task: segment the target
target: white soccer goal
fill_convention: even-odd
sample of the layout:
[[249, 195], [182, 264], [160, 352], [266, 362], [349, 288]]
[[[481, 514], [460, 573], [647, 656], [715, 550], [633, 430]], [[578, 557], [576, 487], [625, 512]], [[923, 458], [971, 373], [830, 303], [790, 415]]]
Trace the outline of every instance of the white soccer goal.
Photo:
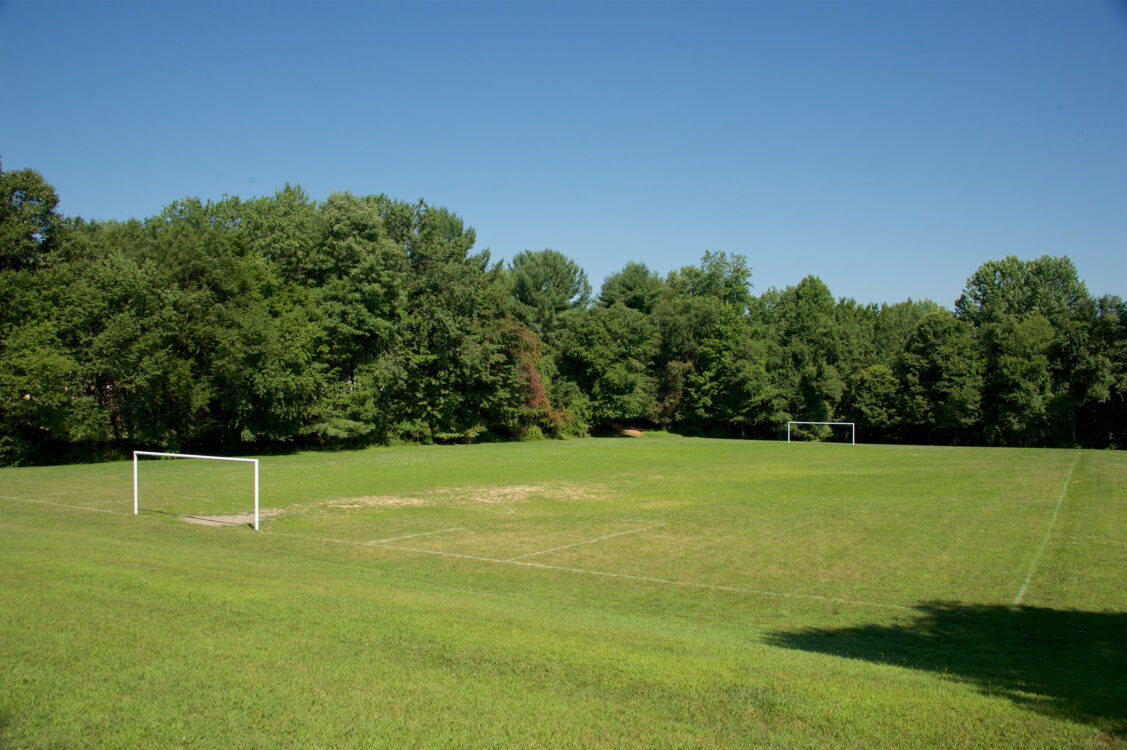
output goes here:
[[855, 444], [855, 424], [852, 422], [834, 422], [812, 421], [788, 421], [787, 426], [787, 442], [791, 443], [791, 429], [792, 425], [816, 425], [839, 426], [849, 426], [851, 435], [851, 444]]
[[169, 453], [142, 451], [133, 451], [133, 512], [136, 516], [139, 511], [139, 498], [140, 490], [138, 474], [138, 456], [145, 456], [161, 458], [194, 459], [249, 463], [253, 463], [253, 481], [254, 523], [253, 527], [255, 531], [259, 531], [259, 463], [256, 459], [187, 454]]

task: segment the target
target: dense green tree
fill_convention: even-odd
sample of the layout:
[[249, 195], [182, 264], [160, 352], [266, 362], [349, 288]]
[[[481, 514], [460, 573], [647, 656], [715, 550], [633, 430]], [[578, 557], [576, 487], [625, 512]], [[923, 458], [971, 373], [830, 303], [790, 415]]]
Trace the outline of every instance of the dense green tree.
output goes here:
[[599, 304], [605, 307], [611, 307], [619, 303], [628, 308], [636, 310], [648, 315], [652, 312], [655, 304], [665, 287], [664, 283], [657, 273], [649, 269], [645, 264], [630, 262], [620, 271], [606, 278], [600, 291]]
[[494, 352], [482, 329], [485, 293], [484, 272], [488, 264], [488, 253], [470, 254], [474, 239], [472, 230], [467, 230], [457, 216], [438, 208], [420, 211], [417, 226], [409, 244], [410, 273], [408, 282], [407, 311], [400, 328], [404, 338], [398, 357], [404, 371], [399, 396], [397, 431], [407, 438], [430, 440], [473, 439], [488, 430], [489, 405], [482, 400], [489, 395], [493, 377], [489, 368]]
[[1025, 262], [1013, 256], [984, 263], [970, 278], [956, 305], [957, 315], [979, 327], [986, 376], [984, 438], [995, 444], [1068, 445], [1075, 444], [1078, 409], [1088, 393], [1100, 391], [1101, 372], [1107, 372], [1099, 356], [1090, 352], [1091, 300], [1070, 259], [1045, 256]]
[[987, 442], [1000, 445], [1043, 445], [1045, 441], [1053, 392], [1048, 353], [1053, 340], [1053, 329], [1047, 320], [1038, 313], [1024, 316], [1006, 316], [983, 326], [980, 333], [984, 350], [983, 429]]
[[845, 382], [839, 368], [842, 364], [844, 347], [839, 328], [836, 305], [828, 287], [817, 277], [807, 276], [797, 285], [763, 297], [756, 313], [772, 334], [773, 338], [769, 368], [774, 386], [784, 400], [784, 410], [791, 420], [832, 421], [838, 416], [838, 406], [845, 392]]
[[329, 365], [334, 377], [342, 382], [355, 380], [355, 370], [379, 354], [396, 348], [396, 328], [404, 313], [407, 291], [408, 254], [405, 247], [390, 236], [385, 227], [385, 215], [405, 208], [381, 196], [358, 197], [348, 193], [334, 193], [320, 208], [320, 223], [324, 232], [316, 257], [320, 258], [313, 299], [323, 319], [324, 338], [329, 350]]
[[658, 419], [682, 429], [725, 432], [731, 434], [761, 434], [786, 419], [778, 393], [766, 375], [767, 345], [748, 316], [750, 272], [743, 257], [708, 252], [698, 267], [686, 266], [668, 275], [667, 287], [656, 303], [653, 314], [660, 334], [660, 345], [655, 370], [658, 380]]
[[0, 464], [110, 455], [127, 447], [232, 450], [287, 442], [335, 444], [581, 435], [608, 423], [649, 422], [685, 431], [777, 437], [789, 418], [856, 421], [865, 440], [1127, 447], [1127, 306], [1119, 296], [1091, 299], [1068, 258], [988, 261], [971, 276], [953, 314], [926, 300], [872, 306], [835, 298], [817, 277], [750, 297], [750, 270], [743, 256], [706, 252], [698, 265], [681, 267], [663, 279], [635, 262], [607, 278], [593, 308], [585, 272], [556, 251], [522, 252], [507, 267], [474, 250], [475, 233], [449, 210], [389, 198], [335, 193], [319, 204], [294, 185], [252, 200], [179, 200], [145, 221], [91, 222], [57, 216], [55, 192], [37, 172], [0, 172]]
[[690, 367], [671, 371], [683, 379], [684, 385], [676, 414], [680, 424], [703, 430], [721, 430], [726, 433], [743, 435], [768, 433], [785, 419], [782, 409], [782, 402], [766, 373], [766, 343], [755, 337], [746, 320], [729, 305], [722, 305], [705, 318], [706, 327], [701, 331], [697, 356]]
[[943, 442], [964, 443], [973, 441], [980, 420], [983, 382], [981, 362], [974, 330], [969, 324], [944, 311], [927, 314], [921, 319], [906, 343], [898, 368], [898, 377], [902, 391], [902, 410], [907, 439], [924, 443], [939, 437]]
[[1091, 301], [1085, 308], [1082, 321], [1065, 340], [1070, 356], [1058, 356], [1068, 377], [1067, 395], [1057, 403], [1055, 435], [1057, 444], [1068, 445], [1076, 443], [1093, 447], [1127, 447], [1127, 302], [1115, 295], [1108, 295]]
[[415, 440], [471, 440], [492, 434], [508, 436], [527, 434], [534, 425], [539, 431], [559, 429], [563, 419], [547, 400], [551, 384], [537, 338], [509, 315], [502, 288], [489, 264], [489, 251], [471, 253], [475, 236], [453, 212], [423, 206], [418, 212], [416, 228], [408, 240], [410, 266], [405, 317], [399, 327], [403, 341], [394, 359], [402, 374], [398, 387], [396, 435]]
[[732, 306], [739, 313], [745, 312], [751, 300], [750, 289], [751, 271], [744, 256], [740, 255], [729, 256], [724, 252], [706, 251], [698, 266], [685, 266], [669, 274], [666, 283], [674, 293], [690, 297], [708, 297], [717, 299]]
[[900, 384], [893, 370], [883, 364], [873, 364], [864, 368], [853, 378], [843, 406], [843, 416], [854, 422], [865, 442], [882, 442], [896, 438], [900, 420], [899, 408], [900, 400]]
[[585, 308], [589, 301], [591, 290], [586, 274], [575, 262], [555, 250], [547, 249], [538, 252], [524, 251], [514, 256], [509, 265], [509, 283], [513, 314], [543, 338], [550, 340], [561, 325], [561, 317], [570, 311]]
[[956, 315], [977, 325], [1000, 321], [1004, 316], [1038, 314], [1046, 318], [1055, 326], [1077, 315], [1081, 305], [1088, 297], [1086, 286], [1078, 278], [1075, 267], [1069, 258], [1044, 256], [1024, 262], [1015, 256], [986, 262], [970, 277], [963, 292], [955, 304]]
[[0, 168], [0, 271], [7, 270], [33, 269], [43, 264], [46, 256], [54, 247], [61, 221], [56, 211], [59, 199], [53, 187], [45, 182], [40, 173], [31, 169], [4, 171]]
[[288, 184], [272, 196], [259, 197], [245, 202], [241, 205], [240, 218], [244, 241], [249, 252], [256, 254], [275, 267], [284, 280], [307, 287], [322, 283], [328, 272], [330, 261], [324, 254], [324, 238], [327, 232], [320, 209], [300, 187]]
[[851, 298], [841, 298], [835, 304], [833, 317], [838, 351], [836, 368], [847, 385], [855, 380], [863, 368], [882, 360], [882, 355], [877, 347], [875, 331], [879, 317], [879, 308], [874, 305], [861, 305]]
[[894, 368], [896, 360], [919, 321], [929, 313], [938, 312], [942, 309], [940, 305], [930, 300], [909, 300], [892, 304], [882, 303], [877, 309], [872, 325], [873, 349], [877, 361], [888, 368]]
[[10, 332], [0, 353], [0, 463], [50, 462], [57, 453], [65, 453], [69, 444], [105, 441], [106, 431], [101, 416], [82, 387], [80, 365], [61, 343], [52, 323], [46, 321], [22, 326]]
[[590, 401], [591, 418], [595, 423], [604, 425], [616, 422], [649, 422], [654, 418], [655, 400], [655, 383], [649, 371], [658, 346], [657, 332], [651, 320], [640, 311], [617, 304], [611, 307], [594, 307], [575, 315], [563, 333], [559, 344], [561, 376], [576, 384]]

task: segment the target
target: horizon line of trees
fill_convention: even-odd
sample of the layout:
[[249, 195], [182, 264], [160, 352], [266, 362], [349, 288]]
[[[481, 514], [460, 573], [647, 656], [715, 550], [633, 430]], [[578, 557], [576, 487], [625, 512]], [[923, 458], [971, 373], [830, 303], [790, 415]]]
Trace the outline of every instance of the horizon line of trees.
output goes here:
[[108, 457], [129, 449], [257, 451], [287, 446], [331, 446], [583, 436], [614, 426], [652, 426], [696, 434], [780, 438], [788, 420], [855, 422], [862, 441], [962, 445], [1124, 447], [1127, 443], [1127, 305], [1116, 295], [1092, 298], [1068, 257], [989, 260], [972, 273], [952, 312], [929, 300], [863, 305], [833, 294], [817, 276], [754, 296], [746, 257], [707, 250], [699, 263], [661, 275], [634, 261], [606, 279], [596, 295], [580, 266], [555, 250], [523, 251], [504, 264], [474, 249], [475, 232], [450, 210], [374, 195], [332, 194], [320, 204], [289, 183], [272, 196], [206, 202], [186, 197], [146, 220], [91, 221], [59, 215], [57, 194], [36, 170], [0, 171], [0, 465]]

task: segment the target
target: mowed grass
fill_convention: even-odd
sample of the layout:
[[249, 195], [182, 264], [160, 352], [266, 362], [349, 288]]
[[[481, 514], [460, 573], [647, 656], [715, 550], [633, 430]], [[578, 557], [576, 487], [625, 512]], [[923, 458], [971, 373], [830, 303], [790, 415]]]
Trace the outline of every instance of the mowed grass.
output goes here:
[[946, 746], [1101, 747], [1127, 745], [1127, 453], [1111, 452], [944, 448], [722, 441], [653, 434], [641, 438], [383, 449], [261, 458], [261, 534], [238, 522], [217, 527], [186, 524], [179, 516], [249, 514], [252, 504], [250, 466], [169, 460], [141, 465], [141, 514], [133, 517], [130, 463], [0, 470], [0, 746], [21, 747], [514, 747], [926, 747]]

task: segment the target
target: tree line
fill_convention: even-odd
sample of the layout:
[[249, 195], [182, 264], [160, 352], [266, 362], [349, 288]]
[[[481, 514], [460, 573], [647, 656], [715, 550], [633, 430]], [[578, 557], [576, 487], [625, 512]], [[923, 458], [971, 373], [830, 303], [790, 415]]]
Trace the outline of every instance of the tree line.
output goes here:
[[788, 420], [855, 421], [862, 440], [910, 443], [1111, 447], [1127, 445], [1127, 307], [1119, 296], [1091, 297], [1068, 257], [990, 260], [973, 272], [952, 311], [926, 299], [867, 306], [834, 296], [817, 276], [754, 296], [746, 257], [706, 251], [699, 262], [662, 275], [633, 262], [606, 279], [596, 295], [580, 266], [554, 250], [524, 251], [503, 264], [474, 249], [475, 233], [448, 209], [376, 195], [333, 194], [319, 203], [291, 184], [269, 197], [178, 200], [147, 220], [91, 221], [59, 215], [57, 194], [37, 171], [0, 172], [0, 464], [98, 458], [133, 448], [248, 452], [300, 446], [576, 437], [629, 425], [658, 427], [696, 434], [779, 438]]

